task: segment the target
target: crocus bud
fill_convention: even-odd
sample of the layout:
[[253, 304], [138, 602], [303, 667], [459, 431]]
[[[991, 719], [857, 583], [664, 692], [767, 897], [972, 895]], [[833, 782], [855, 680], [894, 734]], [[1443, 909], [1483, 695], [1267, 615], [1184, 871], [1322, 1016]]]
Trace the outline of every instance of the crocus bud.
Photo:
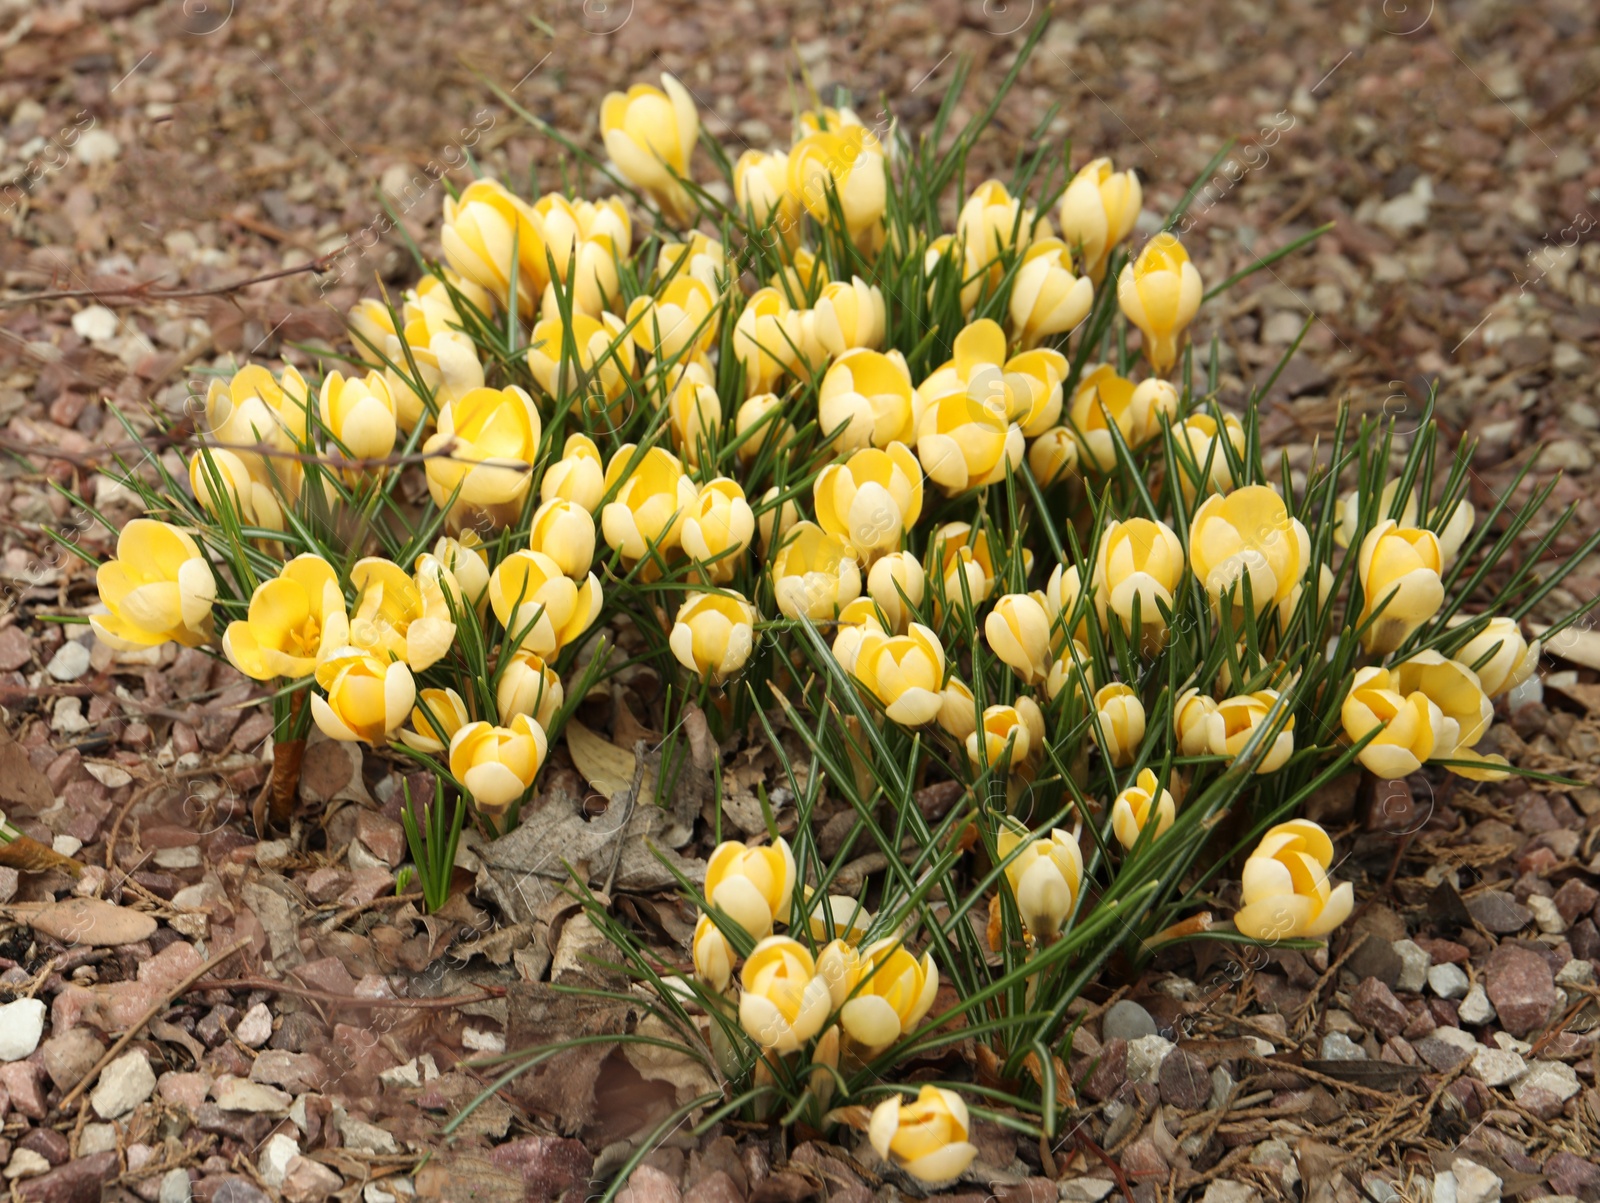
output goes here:
[[667, 241], [662, 243], [658, 257], [656, 277], [660, 281], [682, 274], [700, 281], [714, 296], [720, 294], [726, 286], [728, 270], [728, 257], [721, 242], [699, 231], [692, 231], [684, 242]]
[[1179, 398], [1176, 388], [1168, 382], [1153, 377], [1138, 384], [1119, 376], [1110, 365], [1100, 365], [1084, 373], [1071, 404], [1070, 412], [1082, 457], [1088, 467], [1100, 473], [1110, 472], [1118, 462], [1115, 439], [1111, 432], [1114, 426], [1130, 449], [1137, 449], [1159, 434], [1163, 414], [1170, 420], [1176, 416]]
[[985, 386], [977, 379], [964, 390], [927, 398], [917, 429], [917, 454], [926, 473], [949, 495], [1001, 481], [1021, 464], [1025, 449], [1024, 436], [1003, 408], [985, 402], [994, 400], [993, 394], [973, 396]]
[[757, 526], [763, 551], [771, 549], [775, 535], [781, 544], [800, 521], [800, 511], [795, 499], [791, 496], [780, 501], [784, 491], [773, 485], [762, 495], [760, 512], [757, 516]]
[[697, 468], [714, 457], [723, 420], [722, 406], [714, 385], [709, 364], [698, 359], [672, 367], [667, 374], [667, 406], [670, 430], [674, 447], [691, 468]]
[[241, 525], [280, 531], [286, 527], [283, 509], [284, 499], [278, 494], [283, 480], [274, 481], [264, 457], [242, 455], [220, 447], [207, 446], [196, 452], [190, 462], [190, 482], [195, 498], [208, 514], [220, 520], [222, 511], [220, 499], [224, 498]]
[[854, 667], [855, 678], [884, 706], [887, 717], [903, 726], [914, 727], [933, 721], [941, 710], [945, 663], [944, 650], [933, 631], [919, 623], [911, 623], [905, 636], [867, 636], [862, 642]]
[[692, 955], [696, 976], [714, 993], [721, 994], [726, 991], [731, 981], [736, 955], [732, 945], [708, 915], [701, 915], [697, 923], [692, 942]]
[[410, 716], [415, 698], [415, 684], [410, 670], [402, 660], [386, 662], [378, 657], [351, 646], [333, 653], [316, 668], [316, 679], [328, 696], [311, 695], [313, 718], [326, 736], [339, 741], [362, 741], [381, 746]]
[[444, 198], [441, 244], [446, 262], [453, 271], [490, 293], [503, 306], [508, 305], [513, 277], [516, 281], [517, 305], [524, 317], [530, 314], [549, 281], [542, 220], [530, 205], [513, 195], [498, 181], [484, 178], [473, 181], [457, 198]]
[[815, 479], [813, 490], [818, 523], [828, 532], [850, 543], [861, 562], [869, 564], [879, 555], [899, 549], [904, 536], [920, 517], [923, 500], [923, 477], [916, 458], [903, 443], [893, 442], [883, 451], [871, 446], [857, 451], [844, 460], [824, 468]]
[[1191, 688], [1180, 694], [1174, 709], [1174, 733], [1178, 740], [1180, 753], [1185, 756], [1197, 756], [1210, 754], [1211, 716], [1217, 712], [1217, 703], [1210, 697], [1199, 693], [1198, 689]]
[[437, 432], [424, 443], [426, 479], [435, 504], [448, 510], [458, 529], [469, 524], [480, 515], [497, 525], [508, 525], [520, 517], [522, 502], [531, 484], [532, 467], [537, 455], [543, 425], [530, 395], [514, 385], [503, 389], [478, 388], [440, 408]]
[[751, 149], [743, 152], [735, 164], [733, 178], [735, 200], [741, 209], [747, 210], [757, 229], [769, 226], [781, 238], [792, 245], [799, 237], [799, 199], [788, 190], [788, 156], [784, 151], [762, 152]]
[[1013, 199], [1003, 183], [996, 179], [990, 179], [979, 185], [967, 199], [957, 217], [956, 239], [964, 245], [969, 274], [989, 268], [1014, 248], [1019, 251], [1027, 248], [1037, 223], [1033, 209], [1024, 207], [1020, 198]]
[[[285, 564], [277, 577], [259, 584], [252, 594], [246, 618], [230, 623], [223, 636], [222, 648], [230, 663], [246, 676], [264, 681], [280, 676], [298, 679], [312, 674], [320, 661], [349, 644], [350, 627], [346, 605], [334, 568], [319, 556], [304, 553]], [[102, 597], [116, 618], [119, 596], [114, 587], [109, 598], [104, 580], [100, 582]], [[120, 541], [148, 520], [134, 520], [124, 530]], [[113, 635], [124, 636], [122, 624], [108, 628]], [[160, 564], [161, 558], [141, 556], [141, 562]], [[98, 616], [97, 635], [110, 619]]]
[[816, 339], [828, 354], [836, 358], [849, 350], [859, 348], [875, 349], [881, 345], [885, 332], [886, 312], [884, 295], [877, 286], [868, 284], [858, 276], [848, 282], [838, 281], [825, 284], [814, 306]]
[[526, 714], [514, 715], [508, 727], [493, 726], [486, 722], [475, 722], [461, 728], [452, 739], [449, 756], [450, 771], [465, 787], [479, 811], [491, 819], [498, 819], [531, 788], [548, 752], [546, 733], [539, 723]]
[[[1268, 718], [1281, 696], [1277, 690], [1265, 689], [1253, 693], [1235, 696], [1219, 702], [1216, 710], [1207, 720], [1209, 750], [1214, 755], [1227, 757], [1230, 763], [1240, 755], [1251, 741], [1258, 738], [1258, 732], [1269, 727]], [[1286, 763], [1294, 749], [1294, 718], [1291, 712], [1271, 740], [1259, 739], [1254, 753], [1253, 768], [1257, 774], [1275, 771]]]
[[1185, 499], [1192, 504], [1200, 492], [1228, 493], [1235, 485], [1229, 449], [1235, 458], [1242, 459], [1246, 446], [1244, 430], [1237, 417], [1230, 413], [1223, 413], [1220, 433], [1216, 418], [1209, 414], [1195, 413], [1173, 428], [1174, 441], [1179, 462], [1178, 477]]
[[788, 842], [779, 837], [773, 844], [751, 847], [736, 841], [728, 841], [718, 845], [708, 859], [704, 890], [706, 899], [755, 940], [761, 940], [771, 933], [774, 922], [787, 923], [791, 912], [796, 878], [796, 866]]
[[668, 641], [682, 666], [716, 684], [721, 684], [742, 670], [751, 655], [754, 643], [754, 626], [759, 617], [754, 607], [739, 594], [725, 593], [692, 593], [679, 610]]
[[1358, 572], [1364, 598], [1360, 622], [1366, 624], [1361, 640], [1368, 653], [1386, 653], [1396, 650], [1413, 632], [1435, 615], [1445, 599], [1441, 575], [1443, 564], [1437, 535], [1425, 529], [1399, 527], [1392, 518], [1373, 527], [1361, 544], [1358, 561]]
[[442, 535], [435, 543], [431, 553], [451, 574], [466, 601], [477, 609], [481, 617], [485, 607], [490, 576], [487, 553], [474, 531], [465, 531], [458, 539]]
[[[808, 916], [808, 927], [812, 938], [820, 944], [836, 939], [848, 948], [859, 944], [871, 926], [874, 918], [857, 897], [844, 895], [829, 895], [816, 901]], [[819, 954], [818, 963], [819, 971], [826, 973], [823, 963], [823, 955]]]
[[1243, 578], [1249, 578], [1251, 603], [1256, 615], [1287, 600], [1305, 577], [1311, 561], [1311, 540], [1302, 522], [1291, 517], [1282, 498], [1269, 486], [1253, 485], [1240, 488], [1225, 496], [1215, 494], [1204, 500], [1191, 521], [1189, 544], [1192, 570], [1217, 606], [1227, 599], [1236, 607], [1245, 604]]
[[639, 348], [658, 359], [675, 360], [687, 353], [703, 353], [709, 349], [716, 335], [717, 327], [713, 312], [717, 298], [700, 280], [680, 274], [666, 283], [655, 297], [638, 296], [629, 305], [625, 324], [631, 326], [633, 339]]
[[1430, 649], [1416, 654], [1390, 668], [1398, 691], [1407, 696], [1419, 691], [1440, 708], [1443, 720], [1435, 751], [1435, 759], [1470, 763], [1478, 767], [1466, 767], [1457, 764], [1447, 765], [1451, 772], [1476, 780], [1499, 780], [1505, 777], [1506, 759], [1498, 754], [1484, 755], [1472, 750], [1487, 732], [1493, 720], [1493, 708], [1476, 672], [1462, 663]]
[[949, 1181], [961, 1175], [977, 1156], [977, 1147], [968, 1141], [970, 1126], [967, 1108], [959, 1096], [950, 1090], [925, 1084], [914, 1103], [904, 1104], [899, 1094], [894, 1094], [874, 1109], [869, 1122], [869, 1140], [880, 1156], [919, 1180], [932, 1183]]
[[1115, 836], [1125, 849], [1132, 849], [1147, 826], [1153, 823], [1155, 828], [1151, 838], [1160, 838], [1175, 822], [1175, 804], [1171, 793], [1160, 786], [1157, 775], [1147, 767], [1138, 774], [1135, 784], [1122, 790], [1115, 799], [1112, 810], [1112, 825]]
[[940, 979], [931, 956], [925, 954], [919, 959], [908, 951], [899, 937], [888, 937], [861, 951], [858, 983], [840, 1009], [840, 1023], [849, 1039], [870, 1057], [915, 1030], [932, 1005]]
[[753, 396], [774, 391], [781, 379], [798, 368], [801, 341], [795, 312], [782, 292], [775, 288], [763, 288], [756, 291], [747, 301], [736, 322], [732, 342], [734, 351], [744, 370], [746, 396]]
[[965, 739], [969, 759], [975, 766], [996, 765], [1009, 753], [1009, 764], [1012, 769], [1020, 767], [1043, 748], [1035, 736], [1042, 733], [1042, 717], [1036, 733], [1035, 725], [1028, 721], [1031, 716], [1020, 703], [1026, 699], [1019, 699], [1019, 705], [991, 705], [983, 711], [981, 723]]
[[1236, 929], [1249, 938], [1263, 941], [1326, 937], [1353, 912], [1353, 888], [1349, 882], [1334, 887], [1327, 874], [1334, 854], [1331, 840], [1319, 825], [1308, 820], [1293, 820], [1270, 828], [1245, 864], [1242, 876], [1243, 905], [1233, 918]]
[[496, 693], [497, 709], [500, 722], [507, 725], [518, 713], [532, 717], [546, 730], [564, 704], [564, 689], [559, 676], [542, 658], [525, 647], [513, 653], [501, 671]]
[[[1363, 529], [1369, 530], [1391, 515], [1401, 479], [1397, 477], [1388, 481], [1382, 490], [1375, 506], [1363, 506], [1363, 499], [1371, 496], [1359, 490], [1351, 490], [1340, 498], [1338, 511], [1339, 521], [1334, 530], [1334, 543], [1341, 548], [1348, 547], [1359, 538], [1364, 538]], [[1397, 520], [1400, 526], [1413, 527], [1418, 525], [1418, 506], [1416, 494], [1412, 493], [1407, 497]], [[1374, 512], [1368, 513], [1363, 511], [1369, 508]]]
[[[631, 222], [620, 198], [611, 197], [599, 202], [570, 199], [554, 191], [542, 197], [532, 207], [541, 220], [545, 243], [555, 267], [555, 277], [568, 285], [573, 311], [597, 317], [608, 307], [614, 307], [619, 299], [618, 262], [626, 262], [632, 248]], [[547, 317], [559, 312], [554, 287], [547, 288], [543, 297]]]
[[603, 482], [605, 491], [616, 490], [601, 512], [601, 527], [607, 544], [630, 562], [640, 560], [653, 549], [660, 555], [678, 546], [682, 522], [697, 495], [696, 485], [684, 472], [681, 461], [665, 448], [653, 447], [641, 452], [632, 443], [621, 446], [612, 456]]
[[986, 532], [972, 528], [968, 523], [946, 523], [930, 539], [928, 573], [940, 581], [943, 588], [943, 604], [950, 607], [961, 607], [969, 603], [975, 606], [987, 600], [995, 584], [995, 567]]
[[1474, 507], [1464, 497], [1456, 505], [1442, 523], [1435, 517], [1433, 524], [1437, 529], [1441, 552], [1442, 567], [1447, 570], [1452, 566], [1459, 554], [1462, 546], [1472, 531], [1476, 516]]
[[754, 514], [739, 483], [727, 477], [718, 477], [703, 486], [683, 517], [680, 533], [681, 546], [711, 581], [721, 583], [731, 580], [755, 534], [756, 524]]
[[591, 414], [621, 417], [625, 397], [636, 366], [635, 343], [624, 335], [624, 321], [609, 312], [596, 317], [575, 312], [569, 324], [557, 317], [543, 319], [532, 328], [525, 357], [530, 373], [549, 397], [562, 402], [576, 389], [583, 388], [582, 404]]
[[[1541, 652], [1540, 640], [1527, 641], [1515, 619], [1494, 616], [1479, 634], [1456, 650], [1453, 657], [1458, 662], [1474, 669], [1485, 693], [1492, 699], [1523, 683], [1536, 670]], [[1460, 616], [1450, 625], [1458, 625], [1472, 620]]]
[[867, 592], [894, 632], [903, 631], [914, 609], [921, 606], [925, 591], [925, 574], [921, 564], [910, 551], [885, 554], [873, 563], [867, 578]]
[[888, 630], [870, 598], [859, 597], [840, 609], [832, 650], [835, 658], [846, 673], [853, 673], [858, 651], [869, 633], [886, 636], [895, 632]]
[[418, 691], [415, 705], [411, 713], [409, 728], [400, 730], [398, 736], [403, 743], [414, 750], [435, 754], [442, 752], [447, 748], [455, 733], [470, 721], [470, 716], [464, 701], [454, 689], [429, 688]]
[[1015, 819], [1007, 819], [996, 835], [996, 849], [1024, 926], [1031, 938], [1043, 945], [1053, 941], [1072, 912], [1081, 886], [1083, 871], [1082, 855], [1076, 839], [1066, 831], [1053, 828], [1048, 837], [1031, 835]]
[[838, 357], [824, 375], [818, 390], [819, 424], [823, 435], [833, 435], [840, 449], [846, 451], [872, 446], [885, 448], [892, 442], [910, 443], [916, 436], [923, 405], [899, 351], [883, 353], [858, 347]]
[[1091, 726], [1091, 735], [1112, 766], [1121, 767], [1132, 763], [1145, 734], [1146, 718], [1142, 703], [1131, 687], [1121, 683], [1111, 683], [1100, 688], [1093, 697], [1098, 722]]
[[815, 961], [799, 941], [785, 936], [769, 936], [758, 943], [746, 961], [741, 973], [740, 1023], [747, 1035], [763, 1048], [779, 1054], [794, 1052], [819, 1033], [832, 1008], [827, 981], [816, 972]]
[[886, 207], [887, 185], [883, 149], [874, 134], [863, 126], [847, 126], [836, 131], [819, 132], [800, 139], [788, 153], [788, 191], [795, 196], [816, 221], [825, 224], [831, 220], [833, 202], [829, 197], [836, 196], [850, 235], [859, 244], [869, 243], [878, 229]]
[[1078, 251], [1086, 273], [1096, 286], [1104, 277], [1111, 250], [1133, 231], [1142, 205], [1142, 187], [1133, 171], [1114, 172], [1110, 158], [1092, 160], [1080, 170], [1063, 193], [1058, 212], [1063, 241]]
[[1357, 754], [1361, 764], [1380, 778], [1395, 779], [1420, 770], [1422, 763], [1433, 756], [1438, 737], [1445, 725], [1439, 707], [1420, 691], [1404, 696], [1399, 693], [1390, 670], [1382, 667], [1362, 667], [1357, 670], [1354, 682], [1340, 709], [1345, 734], [1353, 742], [1360, 740], [1377, 727], [1379, 733]]
[[627, 93], [611, 92], [603, 100], [600, 113], [600, 130], [610, 161], [627, 181], [651, 195], [671, 221], [682, 224], [690, 210], [689, 196], [680, 180], [689, 177], [689, 162], [700, 132], [698, 114], [690, 93], [671, 74], [661, 74], [662, 89], [643, 83], [632, 86]]
[[1087, 647], [1077, 638], [1062, 641], [1061, 649], [1051, 664], [1046, 684], [1047, 695], [1052, 701], [1070, 685], [1076, 694], [1086, 694], [1094, 692], [1094, 666]]
[[797, 619], [803, 616], [817, 622], [833, 618], [841, 607], [859, 596], [861, 588], [860, 571], [851, 545], [810, 522], [797, 522], [784, 537], [782, 544], [770, 558], [775, 600], [785, 617]]
[[200, 647], [209, 640], [216, 589], [215, 577], [196, 541], [187, 533], [174, 526], [150, 519], [131, 519], [118, 535], [116, 557], [101, 564], [95, 573], [100, 596], [109, 613], [90, 617], [91, 628], [107, 646], [117, 650], [136, 650], [175, 641], [190, 647]]
[[734, 423], [738, 457], [746, 465], [753, 463], [768, 446], [781, 452], [795, 436], [794, 428], [783, 415], [784, 403], [776, 394], [768, 392], [749, 397], [737, 410]]
[[992, 651], [1017, 674], [1024, 684], [1032, 686], [1044, 684], [1048, 678], [1053, 658], [1051, 650], [1051, 620], [1041, 595], [1007, 594], [1000, 599], [985, 620], [984, 633]]
[[598, 448], [587, 435], [576, 433], [569, 436], [564, 446], [562, 457], [547, 468], [541, 484], [541, 501], [545, 503], [558, 499], [572, 500], [593, 515], [605, 491], [604, 470]]
[[330, 435], [354, 459], [382, 459], [392, 453], [398, 432], [395, 405], [383, 375], [373, 371], [365, 379], [347, 378], [335, 370], [325, 378], [320, 393], [320, 419]]
[[284, 452], [308, 450], [311, 440], [310, 407], [314, 394], [304, 379], [293, 366], [285, 368], [279, 380], [262, 366], [249, 364], [227, 381], [212, 380], [205, 403], [207, 425], [218, 445], [247, 453], [262, 445]]
[[581, 580], [586, 577], [592, 565], [595, 546], [595, 525], [591, 513], [576, 502], [559, 498], [543, 504], [534, 512], [530, 524], [529, 549], [549, 556], [567, 576]]
[[1056, 239], [1042, 239], [1030, 246], [1015, 277], [1009, 310], [1012, 328], [1024, 348], [1036, 346], [1043, 339], [1074, 330], [1087, 317], [1094, 300], [1093, 285], [1087, 277], [1074, 275], [1072, 255], [1066, 244]]
[[979, 716], [971, 689], [953, 675], [947, 681], [941, 693], [940, 708], [937, 718], [938, 726], [964, 746], [977, 728]]
[[1158, 649], [1166, 639], [1167, 621], [1161, 609], [1174, 610], [1173, 596], [1183, 577], [1185, 565], [1184, 552], [1175, 532], [1163, 522], [1139, 518], [1111, 522], [1100, 540], [1093, 580], [1094, 598], [1103, 623], [1108, 612], [1117, 616], [1126, 632], [1133, 635], [1136, 608], [1141, 646], [1148, 652]]
[[1164, 231], [1152, 238], [1134, 261], [1123, 268], [1118, 281], [1118, 300], [1124, 314], [1144, 335], [1144, 353], [1154, 372], [1165, 374], [1177, 361], [1179, 341], [1202, 301], [1202, 279], [1176, 236]]
[[593, 571], [580, 583], [572, 581], [552, 558], [540, 552], [521, 550], [510, 553], [495, 569], [489, 585], [489, 603], [509, 638], [543, 658], [550, 658], [581, 635], [598, 617], [602, 601], [601, 587]]

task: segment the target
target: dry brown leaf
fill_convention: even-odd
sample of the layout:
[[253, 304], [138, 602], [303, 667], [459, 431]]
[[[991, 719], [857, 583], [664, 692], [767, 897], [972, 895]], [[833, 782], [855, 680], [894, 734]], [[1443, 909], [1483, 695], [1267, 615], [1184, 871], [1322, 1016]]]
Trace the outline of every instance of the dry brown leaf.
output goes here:
[[[719, 1086], [703, 1062], [685, 1051], [653, 1045], [630, 1043], [622, 1046], [622, 1053], [644, 1079], [669, 1083], [676, 1091], [676, 1103], [681, 1106], [698, 1097], [718, 1090]], [[682, 1034], [655, 1015], [647, 1015], [639, 1024], [637, 1035], [678, 1043], [683, 1039]]]
[[632, 787], [636, 775], [637, 757], [633, 751], [621, 748], [576, 721], [569, 721], [565, 729], [568, 749], [575, 766], [594, 789], [611, 801]]
[[0, 800], [8, 806], [19, 806], [27, 808], [31, 814], [38, 814], [54, 805], [55, 795], [43, 773], [33, 765], [26, 751], [4, 728], [0, 728]]
[[0, 865], [23, 871], [38, 872], [59, 869], [75, 877], [81, 874], [84, 867], [81, 862], [57, 852], [50, 847], [26, 835], [20, 835], [8, 842], [0, 842]]

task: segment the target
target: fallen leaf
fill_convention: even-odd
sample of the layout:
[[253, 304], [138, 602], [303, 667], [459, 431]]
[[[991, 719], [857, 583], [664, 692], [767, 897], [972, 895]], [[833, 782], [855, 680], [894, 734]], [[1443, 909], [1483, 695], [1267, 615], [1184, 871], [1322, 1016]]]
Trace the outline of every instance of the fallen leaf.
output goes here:
[[26, 835], [20, 835], [7, 842], [0, 842], [0, 866], [31, 872], [42, 872], [59, 868], [75, 877], [81, 874], [84, 868], [83, 864], [75, 859], [59, 853], [50, 847]]
[[68, 945], [79, 944], [91, 947], [103, 947], [130, 944], [149, 938], [156, 930], [157, 922], [153, 916], [93, 898], [70, 898], [46, 906], [24, 919], [32, 929]]
[[[508, 1051], [525, 1052], [584, 1037], [610, 1035], [628, 1031], [633, 1026], [634, 1008], [621, 1001], [561, 991], [546, 983], [516, 983], [507, 988], [508, 1015], [506, 1037]], [[553, 1116], [558, 1130], [571, 1135], [588, 1125], [594, 1117], [596, 1088], [604, 1060], [616, 1046], [609, 1042], [597, 1042], [564, 1050], [518, 1077], [509, 1090], [528, 1106]]]
[[565, 727], [568, 749], [575, 766], [594, 789], [611, 801], [615, 801], [618, 795], [632, 787], [637, 771], [637, 757], [634, 752], [619, 747], [573, 719]]
[[[644, 1079], [670, 1084], [676, 1092], [676, 1104], [681, 1107], [693, 1099], [718, 1090], [719, 1086], [702, 1060], [690, 1053], [686, 1047], [682, 1050], [654, 1045], [629, 1043], [622, 1047], [623, 1054]], [[670, 1042], [682, 1042], [682, 1033], [672, 1028], [656, 1015], [647, 1015], [636, 1030], [639, 1035]]]
[[8, 806], [23, 806], [36, 815], [54, 805], [55, 795], [43, 773], [34, 767], [27, 753], [4, 728], [0, 728], [0, 800]]
[[[1573, 624], [1544, 642], [1543, 651], [1584, 667], [1600, 670], [1600, 632]], [[1532, 632], [1542, 638], [1551, 629], [1549, 624], [1530, 624]]]

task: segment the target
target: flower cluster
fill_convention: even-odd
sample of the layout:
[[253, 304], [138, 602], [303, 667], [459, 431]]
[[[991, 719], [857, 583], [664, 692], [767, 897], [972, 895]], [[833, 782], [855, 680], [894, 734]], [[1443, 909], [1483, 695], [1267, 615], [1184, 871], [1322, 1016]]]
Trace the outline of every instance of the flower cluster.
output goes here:
[[[351, 350], [337, 370], [243, 368], [212, 386], [186, 481], [166, 478], [100, 570], [99, 638], [129, 655], [168, 641], [209, 647], [273, 692], [281, 744], [319, 730], [409, 756], [455, 788], [490, 838], [515, 824], [575, 707], [640, 699], [672, 741], [692, 704], [714, 737], [694, 749], [714, 759], [762, 727], [781, 748], [799, 820], [757, 843], [719, 842], [706, 863], [687, 991], [720, 1034], [728, 1075], [814, 1095], [818, 1123], [838, 1082], [860, 1090], [902, 1049], [924, 1041], [940, 980], [987, 1001], [983, 1030], [1020, 1036], [1001, 1080], [1021, 1080], [1020, 1057], [1062, 1036], [991, 1023], [1026, 998], [1030, 1024], [1080, 983], [1069, 968], [1124, 940], [1141, 957], [1221, 871], [1243, 874], [1235, 931], [1255, 941], [1323, 938], [1351, 913], [1351, 887], [1331, 882], [1332, 842], [1314, 822], [1272, 823], [1327, 772], [1506, 774], [1505, 759], [1480, 751], [1501, 698], [1533, 673], [1541, 648], [1522, 634], [1526, 573], [1470, 616], [1462, 608], [1513, 536], [1486, 538], [1460, 471], [1436, 478], [1431, 429], [1397, 457], [1369, 423], [1304, 469], [1268, 472], [1255, 407], [1224, 408], [1225, 387], [1198, 385], [1188, 332], [1207, 294], [1170, 221], [1147, 220], [1139, 178], [1098, 158], [1072, 176], [1049, 209], [997, 179], [956, 198], [954, 229], [938, 230], [932, 168], [892, 126], [869, 128], [847, 108], [806, 110], [787, 149], [748, 150], [714, 182], [695, 178], [699, 117], [688, 91], [669, 76], [605, 98], [599, 132], [624, 197], [522, 196], [487, 178], [445, 201], [439, 260], [399, 299], [365, 299], [350, 312]], [[929, 1182], [960, 1176], [974, 1156], [966, 1104], [931, 1084], [911, 1102], [892, 1095], [864, 1124], [879, 1156]], [[861, 898], [838, 895], [809, 820], [824, 781], [881, 860]], [[1254, 823], [1255, 854], [1231, 866], [1213, 839], [1228, 811]], [[928, 781], [958, 786], [958, 810], [941, 825], [923, 814], [916, 793]], [[989, 908], [987, 959], [964, 929]], [[802, 770], [783, 736], [804, 741], [813, 760]]]

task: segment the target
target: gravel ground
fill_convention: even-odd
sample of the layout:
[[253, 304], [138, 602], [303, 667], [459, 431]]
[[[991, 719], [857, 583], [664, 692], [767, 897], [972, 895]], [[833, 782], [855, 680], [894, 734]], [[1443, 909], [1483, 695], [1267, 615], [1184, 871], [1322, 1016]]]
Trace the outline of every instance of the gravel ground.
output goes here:
[[[588, 0], [544, 12], [503, 4], [0, 0], [0, 435], [1, 463], [0, 804], [23, 830], [92, 865], [85, 876], [0, 869], [0, 1166], [22, 1199], [258, 1200], [585, 1197], [590, 1176], [616, 1166], [675, 1090], [619, 1055], [595, 1066], [576, 1096], [535, 1084], [492, 1099], [447, 1150], [439, 1129], [481, 1086], [461, 1061], [534, 1034], [524, 982], [569, 973], [587, 933], [556, 901], [499, 906], [490, 872], [478, 899], [426, 920], [392, 889], [404, 853], [394, 766], [324, 743], [307, 751], [307, 818], [286, 840], [256, 841], [247, 821], [271, 724], [247, 681], [193, 652], [119, 661], [34, 616], [80, 611], [93, 600], [92, 572], [43, 532], [103, 553], [106, 538], [49, 486], [67, 484], [116, 517], [132, 512], [94, 468], [127, 435], [105, 407], [182, 415], [213, 369], [336, 340], [349, 303], [412, 272], [379, 196], [419, 245], [436, 248], [441, 170], [472, 156], [530, 191], [562, 178], [559, 148], [531, 131], [513, 104], [592, 144], [600, 95], [668, 69], [696, 92], [709, 130], [735, 151], [785, 138], [798, 71], [915, 125], [935, 110], [960, 57], [974, 61], [970, 107], [1002, 76], [1033, 11], [1017, 3], [691, 5], [648, 0]], [[1076, 150], [1139, 169], [1151, 211], [1168, 208], [1229, 137], [1236, 154], [1192, 209], [1186, 241], [1209, 282], [1327, 221], [1333, 232], [1205, 308], [1194, 332], [1219, 337], [1224, 400], [1238, 403], [1312, 317], [1301, 353], [1270, 390], [1266, 429], [1296, 464], [1346, 401], [1416, 424], [1432, 387], [1446, 432], [1477, 435], [1472, 497], [1482, 514], [1544, 442], [1533, 477], [1579, 511], [1550, 558], [1561, 560], [1600, 523], [1600, 235], [1599, 15], [1584, 0], [1308, 7], [1207, 0], [1075, 7], [1056, 22], [1004, 105], [987, 155], [1004, 167], [1048, 113]], [[1048, 1150], [980, 1129], [981, 1199], [1241, 1203], [1257, 1198], [1485, 1203], [1501, 1197], [1600, 1199], [1596, 964], [1600, 964], [1600, 635], [1580, 628], [1548, 659], [1545, 697], [1496, 729], [1512, 759], [1596, 784], [1466, 792], [1420, 778], [1378, 798], [1342, 781], [1317, 800], [1364, 906], [1325, 955], [1274, 952], [1259, 963], [1176, 959], [1139, 981], [1086, 996], [1072, 1069], [1093, 1072], [1069, 1136]], [[893, 1192], [853, 1150], [731, 1126], [702, 1141], [669, 1138], [632, 1178], [630, 1203], [785, 1203]], [[628, 904], [667, 940], [693, 921], [644, 882]], [[1600, 592], [1600, 565], [1585, 564], [1547, 601], [1553, 615]], [[557, 757], [541, 806], [581, 808], [585, 783]]]

